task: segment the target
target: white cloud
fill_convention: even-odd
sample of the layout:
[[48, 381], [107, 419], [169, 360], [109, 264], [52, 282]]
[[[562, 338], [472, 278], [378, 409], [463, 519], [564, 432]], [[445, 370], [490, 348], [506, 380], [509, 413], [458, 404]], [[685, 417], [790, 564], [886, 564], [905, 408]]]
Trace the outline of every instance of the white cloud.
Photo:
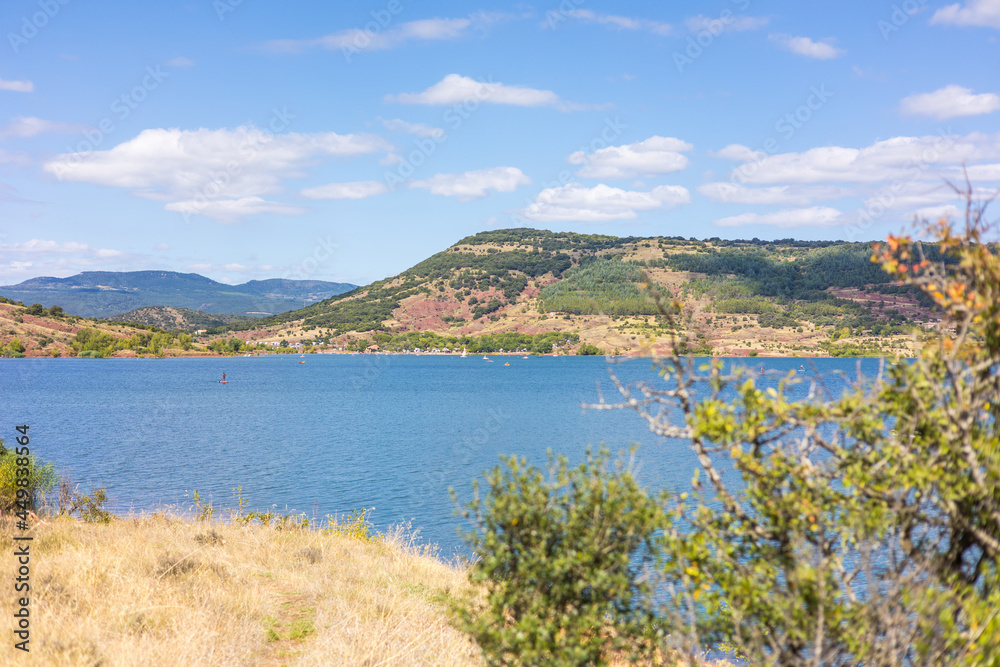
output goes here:
[[756, 151], [746, 146], [739, 144], [731, 144], [718, 151], [709, 151], [708, 154], [713, 157], [719, 157], [735, 161], [747, 161], [763, 157], [767, 154], [761, 151]]
[[637, 212], [665, 207], [670, 208], [690, 202], [690, 195], [686, 188], [679, 186], [663, 185], [648, 192], [628, 191], [602, 184], [589, 188], [577, 183], [571, 183], [564, 186], [545, 189], [538, 194], [530, 205], [518, 213], [523, 217], [536, 222], [559, 222], [568, 221], [599, 222], [637, 218]]
[[162, 243], [157, 243], [154, 247], [155, 250], [160, 251], [165, 251], [170, 250], [170, 245], [164, 242], [160, 242]]
[[437, 41], [458, 39], [472, 30], [482, 29], [505, 18], [504, 14], [479, 12], [464, 18], [433, 18], [402, 23], [397, 27], [380, 28], [376, 30], [369, 27], [349, 29], [314, 39], [284, 39], [267, 41], [261, 46], [262, 50], [273, 53], [300, 53], [313, 49], [340, 50], [346, 53], [392, 49], [400, 47], [411, 41]]
[[[990, 164], [984, 164], [968, 166], [964, 169], [970, 180], [977, 181], [1000, 181], [1000, 163], [994, 163]], [[952, 178], [957, 181], [964, 180], [964, 175], [956, 173]]]
[[[865, 209], [870, 210], [880, 207], [889, 210], [910, 210], [922, 207], [938, 207], [955, 203], [961, 200], [961, 196], [949, 185], [944, 180], [942, 175], [932, 180], [899, 182], [879, 188], [873, 192], [867, 193], [864, 202]], [[974, 187], [974, 196], [982, 196], [987, 197], [993, 193], [985, 192], [980, 188]], [[963, 178], [964, 175], [954, 174]], [[953, 182], [958, 182], [956, 178]]]
[[148, 129], [132, 139], [105, 151], [96, 151], [84, 156], [77, 154], [60, 155], [45, 164], [44, 170], [63, 180], [130, 189], [135, 194], [150, 199], [173, 203], [166, 208], [187, 213], [196, 212], [228, 222], [241, 215], [266, 212], [295, 213], [302, 209], [264, 200], [261, 196], [282, 191], [284, 179], [304, 177], [307, 169], [320, 158], [360, 156], [391, 149], [382, 138], [370, 135], [340, 135], [332, 132], [303, 134], [297, 133], [273, 134], [248, 125], [233, 129], [208, 130]]
[[20, 243], [0, 243], [0, 251], [7, 253], [15, 253], [24, 255], [46, 253], [55, 253], [60, 254], [86, 252], [93, 252], [95, 249], [88, 245], [83, 243], [70, 241], [61, 243], [56, 241], [37, 239], [32, 240]]
[[802, 226], [825, 227], [834, 226], [843, 222], [843, 215], [839, 210], [829, 207], [808, 207], [810, 208], [787, 209], [774, 212], [761, 214], [755, 213], [746, 213], [716, 220], [715, 225], [723, 226], [763, 225], [775, 226], [784, 228]]
[[79, 132], [89, 128], [89, 126], [58, 121], [50, 121], [32, 117], [14, 117], [7, 125], [0, 129], [0, 138], [15, 137], [25, 138], [43, 134], [67, 134]]
[[384, 101], [408, 104], [433, 105], [448, 105], [472, 102], [498, 104], [529, 107], [548, 106], [557, 108], [564, 111], [579, 110], [587, 108], [598, 108], [561, 100], [557, 94], [551, 91], [503, 84], [498, 82], [480, 82], [468, 77], [453, 73], [445, 76], [441, 81], [418, 93], [401, 93], [397, 95], [387, 95]]
[[768, 17], [735, 16], [729, 15], [716, 18], [708, 17], [704, 15], [697, 15], [685, 19], [685, 25], [689, 32], [694, 33], [705, 31], [715, 35], [724, 32], [737, 32], [758, 29], [765, 26], [770, 22]]
[[679, 152], [693, 150], [693, 145], [685, 141], [671, 137], [654, 136], [641, 142], [619, 146], [610, 146], [587, 154], [582, 151], [577, 151], [569, 156], [568, 161], [575, 165], [584, 165], [576, 174], [581, 177], [599, 179], [615, 179], [630, 178], [638, 174], [651, 175], [675, 172], [685, 169], [688, 164], [688, 158]]
[[107, 269], [110, 260], [113, 265], [126, 268], [121, 262], [134, 261], [134, 257], [118, 250], [103, 248], [96, 248], [84, 243], [73, 241], [62, 242], [40, 239], [33, 239], [25, 242], [15, 243], [0, 243], [0, 284], [15, 284], [29, 278], [44, 276], [68, 276], [84, 270], [92, 270], [96, 268]]
[[170, 60], [166, 62], [166, 65], [174, 67], [181, 67], [185, 68], [194, 66], [196, 63], [192, 60], [183, 56], [179, 56]]
[[440, 138], [444, 136], [444, 130], [439, 128], [420, 123], [412, 123], [398, 119], [385, 119], [379, 118], [378, 120], [389, 130], [395, 132], [400, 132], [413, 135], [420, 137], [427, 137]]
[[334, 183], [321, 186], [303, 189], [300, 193], [305, 197], [313, 199], [331, 199], [336, 200], [349, 199], [356, 200], [389, 192], [389, 188], [384, 182], [376, 181], [358, 181], [354, 182]]
[[234, 224], [246, 216], [266, 213], [286, 215], [297, 215], [305, 213], [307, 209], [278, 202], [268, 201], [256, 196], [233, 199], [213, 199], [172, 202], [165, 205], [166, 210], [189, 215], [202, 215], [224, 223]]
[[942, 120], [955, 117], [979, 115], [991, 113], [1000, 109], [1000, 95], [992, 93], [973, 94], [972, 90], [956, 85], [949, 85], [933, 92], [913, 95], [905, 98], [901, 101], [901, 111], [906, 114], [928, 116]]
[[955, 205], [949, 204], [947, 205], [935, 206], [922, 208], [912, 212], [912, 215], [921, 220], [928, 220], [935, 221], [944, 218], [955, 220], [964, 217], [964, 213]]
[[519, 186], [531, 184], [531, 180], [516, 167], [496, 167], [457, 174], [438, 174], [428, 179], [412, 182], [410, 187], [427, 189], [431, 194], [445, 196], [454, 196], [466, 201], [480, 198], [488, 194], [488, 190], [499, 192], [512, 192]]
[[[651, 32], [658, 35], [671, 35], [673, 31], [671, 24], [640, 18], [634, 18], [622, 16], [597, 13], [587, 9], [574, 9], [565, 12], [565, 16], [587, 23], [602, 25], [620, 30], [642, 30]], [[551, 21], [545, 21], [542, 26], [551, 24]]]
[[847, 52], [830, 44], [831, 38], [817, 42], [807, 37], [797, 37], [780, 34], [770, 34], [769, 39], [778, 44], [783, 48], [793, 53], [807, 57], [824, 60], [838, 57], [843, 55]]
[[969, 0], [964, 5], [957, 3], [938, 9], [930, 20], [930, 24], [940, 24], [962, 26], [971, 26], [990, 27], [1000, 29], [1000, 0]]
[[6, 80], [0, 78], [0, 90], [3, 90], [15, 92], [24, 92], [29, 93], [34, 91], [34, 85], [32, 81]]
[[724, 203], [807, 206], [815, 201], [841, 198], [850, 196], [851, 192], [845, 189], [832, 186], [792, 186], [788, 185], [759, 188], [749, 188], [740, 184], [723, 182], [710, 182], [697, 187], [697, 191], [701, 194]]
[[860, 149], [832, 146], [814, 148], [803, 152], [768, 155], [760, 154], [748, 160], [733, 171], [731, 180], [738, 183], [765, 185], [797, 183], [876, 183], [891, 179], [898, 179], [905, 182], [922, 178], [931, 180], [940, 177], [941, 171], [966, 163], [971, 164], [1000, 158], [1000, 134], [992, 135], [973, 133], [965, 136], [941, 136], [897, 137], [878, 142]]

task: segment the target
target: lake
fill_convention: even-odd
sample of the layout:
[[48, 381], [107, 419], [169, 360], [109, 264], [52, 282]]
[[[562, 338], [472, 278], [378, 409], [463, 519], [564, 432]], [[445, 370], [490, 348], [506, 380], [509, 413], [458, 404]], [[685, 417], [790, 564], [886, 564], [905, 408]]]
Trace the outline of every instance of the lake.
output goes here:
[[[370, 517], [379, 529], [408, 520], [424, 542], [437, 543], [446, 557], [460, 546], [449, 486], [468, 499], [472, 480], [498, 463], [500, 454], [518, 454], [543, 467], [549, 447], [579, 462], [588, 446], [606, 443], [614, 452], [640, 442], [638, 477], [645, 485], [687, 489], [696, 460], [686, 444], [655, 437], [635, 412], [583, 410], [581, 404], [598, 402], [598, 385], [610, 403], [619, 397], [608, 375], [611, 368], [626, 382], [658, 380], [649, 360], [631, 360], [611, 365], [602, 357], [496, 357], [493, 364], [476, 357], [428, 356], [275, 355], [262, 357], [153, 359], [0, 359], [0, 438], [13, 445], [16, 424], [29, 423], [32, 452], [78, 482], [84, 492], [105, 484], [115, 512], [154, 510], [168, 505], [190, 512], [192, 489], [213, 499], [217, 510], [234, 506], [233, 488], [241, 484], [252, 509], [304, 512], [316, 518], [374, 507]], [[779, 375], [812, 363], [836, 395], [846, 386], [841, 373], [854, 378], [859, 366], [868, 377], [878, 372], [879, 360], [766, 358], [733, 361], [766, 368], [765, 383], [777, 383]], [[229, 383], [218, 383], [224, 371]]]

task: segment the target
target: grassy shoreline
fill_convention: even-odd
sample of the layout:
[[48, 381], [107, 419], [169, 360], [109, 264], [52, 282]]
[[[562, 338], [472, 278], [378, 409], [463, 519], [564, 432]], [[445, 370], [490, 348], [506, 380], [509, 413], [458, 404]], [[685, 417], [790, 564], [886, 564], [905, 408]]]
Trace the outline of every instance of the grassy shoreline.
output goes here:
[[[119, 516], [107, 524], [82, 522], [68, 517], [45, 518], [32, 528], [31, 593], [31, 663], [42, 665], [220, 665], [315, 665], [338, 664], [399, 665], [418, 664], [481, 665], [477, 647], [448, 622], [447, 602], [469, 588], [466, 570], [437, 560], [429, 550], [415, 547], [401, 530], [374, 540], [323, 530], [197, 521], [170, 513]], [[13, 553], [14, 520], [9, 516], [0, 517], [0, 549]], [[13, 614], [16, 602], [13, 594], [4, 596], [4, 613]], [[11, 557], [4, 568], [11, 576], [17, 563]], [[18, 653], [8, 641], [4, 655]]]

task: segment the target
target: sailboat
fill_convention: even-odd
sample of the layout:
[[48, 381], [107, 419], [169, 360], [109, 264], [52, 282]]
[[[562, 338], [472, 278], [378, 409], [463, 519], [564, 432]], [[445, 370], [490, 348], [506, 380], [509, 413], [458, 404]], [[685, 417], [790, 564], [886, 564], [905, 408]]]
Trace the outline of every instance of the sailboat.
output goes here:
[[467, 355], [467, 351], [464, 347], [461, 356], [463, 358], [465, 358]]

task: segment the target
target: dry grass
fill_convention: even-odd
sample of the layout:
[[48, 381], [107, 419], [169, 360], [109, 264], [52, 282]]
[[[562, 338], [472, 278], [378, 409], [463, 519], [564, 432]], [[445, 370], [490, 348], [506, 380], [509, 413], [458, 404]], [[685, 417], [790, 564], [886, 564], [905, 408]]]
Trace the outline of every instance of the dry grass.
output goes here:
[[[198, 523], [173, 516], [157, 515], [117, 519], [107, 526], [57, 518], [35, 527], [32, 548], [32, 604], [31, 664], [46, 665], [400, 665], [472, 665], [481, 663], [476, 647], [448, 623], [447, 600], [467, 588], [467, 574], [411, 547], [399, 531], [377, 542], [308, 530]], [[13, 552], [11, 535], [18, 534], [11, 523], [0, 519], [0, 551]], [[9, 619], [14, 610], [14, 594], [3, 595], [3, 614]], [[3, 559], [3, 579], [13, 580], [14, 557]], [[14, 651], [11, 645], [3, 647], [4, 657]]]

